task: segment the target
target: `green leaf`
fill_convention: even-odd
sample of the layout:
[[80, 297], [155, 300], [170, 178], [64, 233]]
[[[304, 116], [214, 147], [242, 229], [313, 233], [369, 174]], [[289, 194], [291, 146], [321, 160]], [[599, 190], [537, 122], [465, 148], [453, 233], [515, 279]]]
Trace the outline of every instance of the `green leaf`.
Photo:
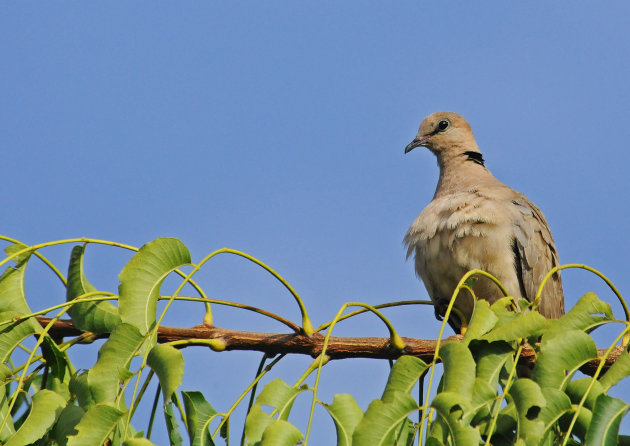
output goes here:
[[289, 385], [279, 378], [277, 378], [265, 386], [263, 390], [257, 398], [255, 404], [246, 419], [245, 430], [247, 444], [257, 445], [261, 440], [263, 442], [259, 444], [271, 444], [272, 439], [281, 438], [275, 436], [279, 436], [287, 435], [286, 439], [281, 441], [291, 441], [290, 439], [294, 438], [296, 431], [301, 437], [301, 433], [295, 428], [291, 429], [289, 423], [285, 424], [282, 423], [271, 429], [272, 434], [264, 434], [270, 426], [275, 425], [278, 421], [263, 411], [261, 405], [269, 406], [278, 411], [278, 419], [286, 421], [288, 417], [294, 401], [298, 394], [304, 391], [306, 387], [297, 389]]
[[518, 416], [518, 438], [523, 439], [527, 445], [536, 445], [540, 444], [545, 428], [545, 423], [540, 417], [540, 413], [547, 403], [542, 391], [538, 384], [532, 380], [527, 378], [522, 378], [516, 380], [509, 390], [509, 394], [514, 402]]
[[588, 395], [584, 403], [584, 406], [593, 411], [597, 399], [604, 391], [603, 387], [600, 382], [589, 377], [585, 378], [574, 380], [567, 384], [565, 391], [572, 403], [577, 404], [581, 401], [589, 386], [591, 387]]
[[395, 434], [395, 446], [408, 446], [412, 445], [416, 434], [415, 426], [413, 422], [407, 417], [401, 424], [399, 428]]
[[[0, 423], [4, 424], [4, 427], [0, 433], [0, 441], [5, 441], [15, 433], [15, 428], [10, 414], [8, 408], [8, 400], [6, 392], [9, 387], [9, 381], [12, 376], [11, 370], [4, 364], [0, 364]], [[7, 418], [5, 423], [5, 418]]]
[[[62, 396], [66, 401], [70, 401], [71, 395], [69, 389], [69, 378], [64, 381], [59, 380], [57, 377], [51, 376], [49, 375], [45, 383], [46, 385], [46, 389], [53, 391], [58, 394]], [[43, 374], [39, 375], [43, 378]]]
[[149, 440], [145, 438], [132, 438], [124, 441], [123, 446], [154, 446], [156, 445]]
[[[431, 406], [435, 407], [443, 426], [446, 426], [448, 433], [454, 440], [453, 444], [458, 445], [476, 445], [480, 443], [481, 439], [480, 432], [462, 419], [463, 414], [462, 407], [454, 401], [458, 400], [461, 402], [466, 401], [454, 393], [448, 392], [437, 394]], [[437, 440], [436, 432], [432, 431], [433, 438]]]
[[[30, 252], [13, 259], [16, 263], [15, 266], [9, 266], [0, 277], [0, 312], [8, 311], [12, 311], [21, 315], [30, 314], [31, 311], [26, 301], [24, 286], [24, 277], [26, 265], [30, 257]], [[5, 248], [5, 252], [10, 255], [28, 247], [22, 244], [14, 244]]]
[[459, 422], [461, 424], [462, 420], [467, 424], [471, 417], [472, 413], [472, 407], [471, 400], [465, 396], [459, 393], [451, 391], [443, 391], [437, 393], [430, 405], [435, 408], [437, 412], [441, 414], [443, 418]]
[[260, 446], [294, 446], [303, 440], [303, 436], [299, 429], [287, 421], [283, 420], [276, 420], [266, 428], [263, 434]]
[[42, 354], [45, 360], [51, 371], [51, 375], [61, 381], [64, 380], [66, 371], [68, 367], [68, 362], [65, 354], [61, 351], [56, 343], [49, 337], [45, 337], [41, 345]]
[[297, 389], [289, 385], [279, 378], [276, 378], [265, 386], [263, 390], [257, 398], [256, 403], [260, 405], [270, 406], [278, 410], [280, 419], [287, 420], [294, 401], [298, 394], [305, 390], [303, 389], [305, 388]]
[[390, 392], [397, 392], [410, 393], [413, 388], [420, 378], [428, 369], [428, 365], [423, 361], [418, 358], [410, 356], [401, 356], [394, 364], [390, 372], [386, 386], [381, 399], [387, 403], [390, 399]]
[[503, 326], [518, 318], [523, 313], [512, 310], [513, 301], [511, 297], [503, 297], [494, 302], [490, 307], [491, 311], [497, 316], [498, 320], [495, 325], [495, 329]]
[[484, 300], [476, 300], [471, 320], [463, 338], [462, 343], [466, 345], [471, 341], [475, 339], [478, 339], [494, 328], [499, 319], [496, 315], [490, 308], [488, 301]]
[[33, 395], [30, 413], [25, 421], [17, 431], [5, 444], [5, 446], [18, 446], [30, 444], [43, 437], [53, 426], [66, 404], [65, 398], [52, 391], [44, 389], [39, 391]]
[[70, 381], [69, 387], [72, 394], [76, 396], [78, 402], [80, 407], [85, 411], [86, 410], [95, 403], [89, 388], [88, 383], [88, 372], [84, 372], [82, 373], [78, 373], [73, 376]]
[[161, 344], [153, 347], [149, 353], [147, 359], [147, 363], [154, 371], [157, 374], [163, 394], [164, 401], [169, 401], [172, 395], [182, 383], [184, 371], [184, 359], [181, 351], [170, 345]]
[[586, 444], [591, 445], [612, 445], [617, 444], [619, 432], [619, 426], [622, 419], [626, 412], [630, 409], [630, 405], [619, 399], [610, 397], [605, 394], [601, 394], [597, 400], [590, 425], [586, 437]]
[[275, 421], [271, 416], [262, 410], [259, 403], [253, 405], [246, 418], [245, 427], [245, 434], [246, 444], [249, 446], [259, 445], [266, 428]]
[[120, 282], [119, 291], [119, 309], [121, 317], [124, 322], [137, 327], [141, 334], [146, 334], [156, 321], [157, 300], [162, 282], [170, 272], [181, 266], [191, 262], [190, 252], [182, 242], [173, 238], [160, 238], [146, 244], [135, 254], [122, 271], [119, 277]]
[[[76, 303], [67, 310], [76, 327], [83, 331], [98, 333], [110, 333], [117, 324], [121, 322], [117, 307], [108, 301], [102, 301], [98, 302], [92, 302]], [[69, 265], [67, 287], [66, 300], [71, 301], [78, 297], [90, 292], [98, 291], [94, 286], [90, 284], [85, 276], [83, 268], [83, 261], [85, 246], [75, 246], [72, 251]]]
[[514, 401], [513, 401], [508, 398], [508, 405], [501, 410], [498, 415], [495, 430], [492, 436], [493, 444], [497, 444], [498, 443], [497, 439], [504, 437], [511, 439], [510, 445], [514, 442], [516, 438], [512, 433], [518, 429], [518, 415]]
[[69, 436], [78, 434], [76, 427], [84, 415], [85, 411], [72, 403], [63, 409], [54, 428], [54, 437], [58, 444], [62, 446], [66, 446]]
[[352, 441], [352, 445], [372, 445], [376, 446], [385, 445], [392, 445], [395, 441], [395, 435], [401, 425], [407, 418], [411, 414], [415, 412], [419, 409], [417, 403], [411, 396], [406, 393], [400, 392], [392, 392], [390, 395], [390, 401], [386, 402], [379, 400], [373, 401], [369, 406], [364, 416], [355, 429]]
[[450, 430], [446, 420], [440, 416], [436, 416], [430, 424], [428, 424], [428, 430], [427, 439], [425, 445], [438, 445], [443, 446], [448, 444], [448, 439], [450, 434]]
[[15, 348], [27, 337], [41, 333], [42, 329], [41, 325], [34, 318], [30, 318], [17, 322], [13, 322], [16, 318], [21, 317], [19, 313], [12, 311], [0, 312], [0, 362], [6, 362]]
[[578, 409], [578, 404], [573, 404], [570, 412], [561, 417], [559, 424], [562, 431], [566, 432], [569, 428], [572, 419], [575, 412], [578, 411], [578, 416], [571, 432], [571, 434], [577, 436], [582, 442], [584, 441], [592, 419], [592, 411], [583, 406]]
[[472, 407], [472, 412], [478, 420], [472, 424], [479, 424], [479, 422], [490, 414], [490, 405], [496, 400], [497, 392], [497, 387], [489, 385], [487, 382], [480, 378], [476, 378], [473, 391], [473, 395], [471, 403]]
[[[32, 253], [27, 253], [14, 258], [16, 265], [8, 267], [0, 277], [0, 322], [9, 322], [21, 316], [32, 313], [26, 301], [24, 285], [24, 277], [26, 265]], [[30, 335], [40, 333], [42, 329], [41, 325], [33, 318], [16, 323], [0, 325], [0, 362], [5, 362], [13, 351], [20, 343], [24, 339]], [[5, 251], [9, 256], [28, 247], [22, 244], [15, 244], [7, 247]]]
[[428, 437], [425, 443], [425, 446], [444, 446], [444, 443], [441, 441], [433, 437]]
[[572, 408], [571, 402], [568, 396], [562, 391], [552, 388], [546, 388], [542, 390], [545, 398], [546, 404], [540, 411], [539, 419], [543, 421], [545, 425], [544, 431], [547, 436], [552, 428], [559, 420], [564, 415], [571, 412]]
[[206, 400], [201, 392], [195, 391], [184, 391], [182, 395], [188, 426], [188, 430], [190, 441], [192, 446], [205, 446], [214, 445], [209, 432], [209, 426], [210, 422], [217, 414], [216, 410]]
[[439, 354], [444, 366], [443, 383], [443, 392], [454, 392], [459, 394], [470, 402], [472, 395], [476, 373], [476, 365], [471, 352], [467, 346], [457, 342], [447, 342], [441, 348]]
[[617, 359], [612, 365], [599, 380], [602, 385], [606, 390], [615, 385], [624, 378], [630, 376], [630, 354], [624, 350]]
[[537, 311], [532, 311], [525, 313], [516, 313], [518, 316], [502, 325], [499, 325], [481, 338], [490, 342], [497, 341], [514, 341], [527, 338], [540, 336], [549, 325], [549, 321]]
[[108, 340], [103, 345], [99, 351], [97, 361], [93, 368], [88, 371], [88, 384], [94, 400], [98, 403], [107, 402], [114, 402], [118, 394], [120, 387], [119, 383], [126, 381], [131, 376], [128, 369], [130, 362], [146, 340], [136, 327], [125, 323], [122, 323], [115, 327]]
[[552, 330], [570, 330], [589, 331], [595, 326], [604, 321], [613, 319], [613, 314], [609, 304], [598, 299], [594, 293], [590, 292], [579, 299], [575, 306], [567, 313], [557, 320], [552, 321]]
[[490, 343], [483, 341], [471, 343], [470, 347], [476, 360], [476, 374], [477, 378], [485, 382], [497, 390], [501, 371], [506, 364], [511, 362], [514, 353], [514, 349], [509, 343], [502, 341], [498, 341]]
[[173, 446], [181, 446], [183, 443], [183, 439], [179, 432], [179, 424], [174, 413], [173, 409], [173, 405], [172, 401], [168, 401], [164, 406], [164, 410], [165, 420], [169, 437], [170, 445]]
[[597, 359], [597, 348], [592, 338], [582, 331], [575, 330], [559, 331], [554, 331], [544, 334], [540, 346], [540, 351], [533, 372], [533, 379], [542, 387], [550, 387], [559, 388], [566, 378], [566, 372], [573, 373], [583, 364], [592, 359]]
[[464, 445], [479, 444], [481, 439], [479, 431], [469, 425], [473, 412], [470, 399], [468, 397], [452, 391], [445, 391], [437, 393], [430, 406], [434, 407], [439, 417], [431, 426], [431, 436], [435, 441], [444, 442], [450, 435], [456, 445]]
[[81, 420], [76, 426], [77, 434], [68, 437], [68, 446], [89, 446], [102, 445], [119, 422], [126, 413], [116, 408], [109, 404], [106, 403], [102, 404], [96, 404], [90, 407]]
[[363, 412], [358, 405], [352, 396], [348, 394], [335, 394], [332, 404], [324, 404], [324, 406], [334, 421], [337, 433], [337, 446], [351, 446], [353, 432], [363, 416]]

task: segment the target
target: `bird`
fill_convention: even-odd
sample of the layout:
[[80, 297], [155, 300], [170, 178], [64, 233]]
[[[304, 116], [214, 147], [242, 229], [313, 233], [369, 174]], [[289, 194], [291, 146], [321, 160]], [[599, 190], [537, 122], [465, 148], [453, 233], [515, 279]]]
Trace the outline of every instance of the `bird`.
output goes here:
[[[454, 291], [464, 274], [473, 269], [483, 270], [497, 278], [517, 303], [522, 297], [532, 303], [543, 277], [559, 264], [558, 253], [546, 219], [540, 209], [523, 195], [501, 182], [492, 175], [475, 140], [471, 126], [461, 115], [451, 112], [436, 112], [423, 119], [416, 137], [405, 147], [405, 154], [418, 147], [426, 147], [438, 158], [439, 178], [433, 199], [411, 224], [403, 240], [407, 248], [407, 258], [415, 255], [415, 272], [422, 280], [433, 303], [436, 317], [442, 321]], [[560, 273], [556, 271], [545, 285], [538, 309], [545, 318], [560, 318], [564, 313], [564, 298]], [[464, 288], [456, 300], [448, 322], [457, 333], [465, 329], [474, 309], [474, 297]], [[491, 304], [505, 296], [498, 286], [485, 276], [476, 276], [471, 288], [476, 298], [486, 300]]]

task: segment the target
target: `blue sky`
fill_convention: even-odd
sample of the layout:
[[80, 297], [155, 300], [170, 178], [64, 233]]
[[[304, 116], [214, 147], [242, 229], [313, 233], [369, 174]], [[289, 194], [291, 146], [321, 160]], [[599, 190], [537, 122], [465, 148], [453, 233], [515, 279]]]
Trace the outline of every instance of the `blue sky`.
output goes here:
[[[197, 260], [223, 245], [245, 251], [273, 266], [301, 293], [316, 325], [331, 319], [344, 301], [375, 303], [427, 297], [400, 242], [410, 223], [431, 199], [439, 171], [428, 150], [402, 154], [424, 116], [439, 110], [457, 111], [469, 120], [489, 168], [498, 178], [530, 197], [547, 215], [563, 263], [584, 263], [603, 271], [628, 297], [630, 282], [626, 266], [628, 206], [630, 40], [627, 25], [630, 8], [627, 3], [526, 2], [501, 8], [494, 2], [345, 2], [120, 2], [8, 3], [3, 6], [0, 84], [0, 125], [3, 147], [3, 221], [0, 233], [30, 244], [85, 235], [139, 246], [162, 235], [180, 238]], [[238, 258], [220, 257], [203, 269], [199, 280], [209, 295], [262, 307], [298, 321], [298, 312], [287, 293], [264, 272]], [[209, 381], [202, 390], [218, 410], [225, 410], [254, 376], [258, 355], [188, 351], [185, 389]], [[331, 402], [333, 393], [352, 392], [363, 408], [380, 393], [389, 367], [385, 362], [356, 360], [334, 363], [324, 371], [321, 399]], [[90, 280], [100, 288], [116, 291], [117, 275], [130, 253], [90, 246], [85, 264]], [[418, 307], [388, 312], [403, 336], [435, 339], [439, 326], [430, 308]], [[619, 305], [599, 281], [583, 271], [568, 271], [563, 277], [568, 308], [586, 291], [595, 291], [621, 315]], [[42, 268], [33, 265], [30, 285], [33, 309], [62, 301], [63, 292]], [[283, 327], [240, 312], [216, 309], [217, 326], [273, 332]], [[384, 336], [387, 330], [369, 315], [340, 326], [336, 334]], [[169, 325], [189, 326], [202, 322], [198, 307], [182, 305], [168, 314]], [[301, 374], [309, 360], [295, 357], [277, 369], [289, 383]], [[64, 269], [70, 247], [44, 251]], [[322, 411], [316, 420], [327, 427], [317, 443], [325, 444], [335, 433]], [[612, 340], [610, 333], [597, 339], [602, 347]]]

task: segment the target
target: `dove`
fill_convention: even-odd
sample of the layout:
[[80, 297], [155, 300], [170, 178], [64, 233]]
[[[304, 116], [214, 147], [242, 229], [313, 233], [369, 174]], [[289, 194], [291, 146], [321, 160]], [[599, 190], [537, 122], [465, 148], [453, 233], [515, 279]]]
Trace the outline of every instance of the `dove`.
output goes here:
[[[418, 147], [426, 147], [436, 156], [440, 173], [433, 199], [412, 223], [404, 238], [408, 258], [414, 254], [416, 274], [421, 278], [434, 305], [436, 317], [442, 319], [456, 287], [464, 274], [472, 269], [480, 269], [496, 277], [515, 300], [524, 299], [532, 302], [545, 275], [553, 268], [559, 265], [558, 254], [547, 222], [541, 210], [523, 195], [496, 179], [488, 169], [468, 122], [458, 114], [450, 112], [437, 112], [422, 120], [417, 136], [405, 147], [405, 154]], [[558, 318], [564, 314], [564, 300], [561, 277], [558, 271], [546, 282], [538, 310], [546, 318]], [[448, 322], [456, 332], [461, 332], [471, 318], [474, 306], [474, 296], [464, 288], [457, 298]], [[504, 296], [499, 287], [488, 278], [476, 275], [470, 283], [475, 297], [493, 303]]]

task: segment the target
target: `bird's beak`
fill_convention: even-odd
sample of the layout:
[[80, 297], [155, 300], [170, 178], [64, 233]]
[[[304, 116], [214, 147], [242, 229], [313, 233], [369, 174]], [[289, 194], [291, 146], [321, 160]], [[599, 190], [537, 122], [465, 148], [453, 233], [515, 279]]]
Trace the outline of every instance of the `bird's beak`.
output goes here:
[[412, 142], [407, 145], [405, 149], [405, 153], [407, 153], [417, 147], [422, 146], [426, 144], [430, 137], [430, 135], [427, 135], [415, 138]]

